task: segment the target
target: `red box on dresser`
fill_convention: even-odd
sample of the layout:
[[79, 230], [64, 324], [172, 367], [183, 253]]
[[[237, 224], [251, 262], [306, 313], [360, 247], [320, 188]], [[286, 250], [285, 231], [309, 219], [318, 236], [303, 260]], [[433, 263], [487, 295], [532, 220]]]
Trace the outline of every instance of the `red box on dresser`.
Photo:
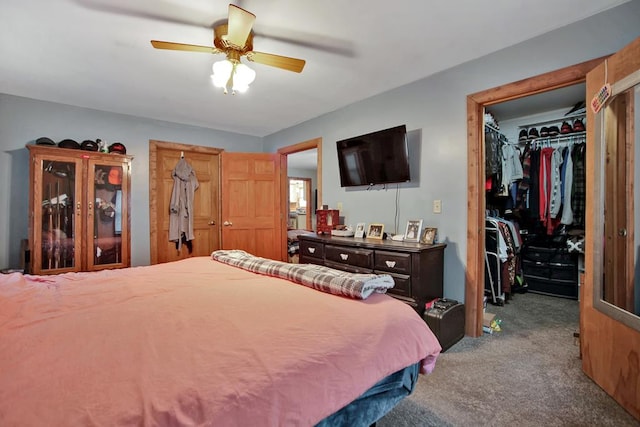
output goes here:
[[316, 209], [317, 227], [317, 234], [331, 234], [331, 232], [339, 223], [339, 210], [325, 209]]

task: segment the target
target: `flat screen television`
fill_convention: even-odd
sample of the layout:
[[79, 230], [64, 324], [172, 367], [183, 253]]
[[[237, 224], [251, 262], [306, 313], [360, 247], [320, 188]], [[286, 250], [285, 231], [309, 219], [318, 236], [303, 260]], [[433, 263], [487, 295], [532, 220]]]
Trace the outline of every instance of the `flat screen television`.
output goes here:
[[374, 132], [359, 136], [337, 141], [337, 151], [341, 186], [345, 187], [397, 183], [410, 181], [410, 172], [405, 124], [395, 127]]

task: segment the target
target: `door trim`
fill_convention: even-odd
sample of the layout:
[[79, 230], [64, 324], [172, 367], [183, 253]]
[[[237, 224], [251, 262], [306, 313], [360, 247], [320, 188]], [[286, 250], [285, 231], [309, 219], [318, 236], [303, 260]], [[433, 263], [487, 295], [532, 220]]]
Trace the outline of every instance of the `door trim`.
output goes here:
[[485, 197], [484, 190], [485, 163], [483, 121], [485, 107], [496, 104], [584, 82], [586, 81], [586, 73], [594, 68], [609, 56], [605, 56], [543, 74], [472, 94], [467, 96], [468, 166], [467, 174], [468, 180], [467, 206], [468, 210], [467, 223], [467, 251], [465, 287], [465, 315], [466, 319], [465, 334], [474, 337], [482, 336], [484, 283], [485, 216]]
[[[322, 200], [322, 137], [312, 139], [292, 145], [279, 148], [277, 152], [280, 158], [280, 176], [281, 194], [288, 194], [288, 182], [287, 155], [312, 149], [317, 149], [317, 199], [320, 204]], [[282, 259], [286, 260], [288, 255], [287, 248], [287, 228], [288, 214], [287, 197], [282, 197], [281, 213], [282, 231], [281, 241]]]
[[[156, 181], [158, 177], [157, 170], [157, 153], [158, 149], [174, 150], [179, 151], [188, 151], [214, 155], [220, 154], [223, 150], [218, 148], [192, 145], [181, 143], [153, 140], [149, 140], [149, 197], [150, 241], [150, 264], [158, 264], [158, 252], [156, 244], [157, 238], [160, 231], [157, 224], [156, 197], [157, 192]], [[220, 216], [220, 212], [218, 212], [218, 217]]]

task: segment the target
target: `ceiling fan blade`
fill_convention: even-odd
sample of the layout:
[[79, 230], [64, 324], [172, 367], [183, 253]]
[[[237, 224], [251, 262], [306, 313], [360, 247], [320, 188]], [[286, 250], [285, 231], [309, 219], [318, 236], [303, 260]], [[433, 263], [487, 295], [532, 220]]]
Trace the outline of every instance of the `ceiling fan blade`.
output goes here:
[[255, 23], [256, 16], [249, 12], [232, 4], [229, 4], [228, 28], [227, 41], [233, 44], [239, 48], [243, 48], [252, 28], [254, 21]]
[[303, 70], [306, 62], [305, 60], [288, 57], [272, 54], [253, 51], [247, 53], [247, 59], [253, 62], [259, 63], [299, 73]]
[[134, 2], [130, 0], [72, 0], [81, 6], [89, 9], [119, 15], [137, 17], [154, 20], [181, 24], [212, 29], [214, 18], [219, 18], [212, 11], [204, 8], [191, 8], [183, 4], [176, 4], [177, 2], [158, 0], [138, 0]]
[[197, 45], [177, 43], [173, 42], [161, 41], [155, 40], [151, 40], [151, 43], [154, 48], [159, 49], [174, 50], [183, 51], [200, 52], [205, 53], [216, 54], [222, 52], [220, 49], [214, 47]]

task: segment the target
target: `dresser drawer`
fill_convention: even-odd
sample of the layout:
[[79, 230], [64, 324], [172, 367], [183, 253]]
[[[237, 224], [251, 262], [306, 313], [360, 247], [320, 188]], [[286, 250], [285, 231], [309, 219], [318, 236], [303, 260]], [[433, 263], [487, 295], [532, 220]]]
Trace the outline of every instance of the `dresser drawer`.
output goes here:
[[357, 267], [373, 270], [373, 250], [344, 247], [329, 245], [325, 245], [325, 260]]
[[324, 262], [324, 266], [331, 268], [348, 272], [352, 273], [369, 274], [373, 273], [373, 269], [361, 267], [331, 261], [327, 260]]
[[324, 255], [324, 245], [320, 242], [313, 242], [305, 240], [301, 240], [299, 246], [300, 257], [309, 257], [316, 258], [323, 261]]
[[389, 289], [388, 292], [393, 294], [398, 295], [409, 297], [411, 296], [411, 280], [409, 275], [395, 274], [382, 271], [375, 270], [374, 273], [379, 274], [389, 274], [393, 279], [395, 284], [393, 288]]
[[376, 250], [375, 255], [375, 261], [374, 268], [377, 270], [382, 270], [386, 272], [389, 272], [405, 274], [411, 274], [411, 255], [407, 253], [390, 252], [388, 251]]

